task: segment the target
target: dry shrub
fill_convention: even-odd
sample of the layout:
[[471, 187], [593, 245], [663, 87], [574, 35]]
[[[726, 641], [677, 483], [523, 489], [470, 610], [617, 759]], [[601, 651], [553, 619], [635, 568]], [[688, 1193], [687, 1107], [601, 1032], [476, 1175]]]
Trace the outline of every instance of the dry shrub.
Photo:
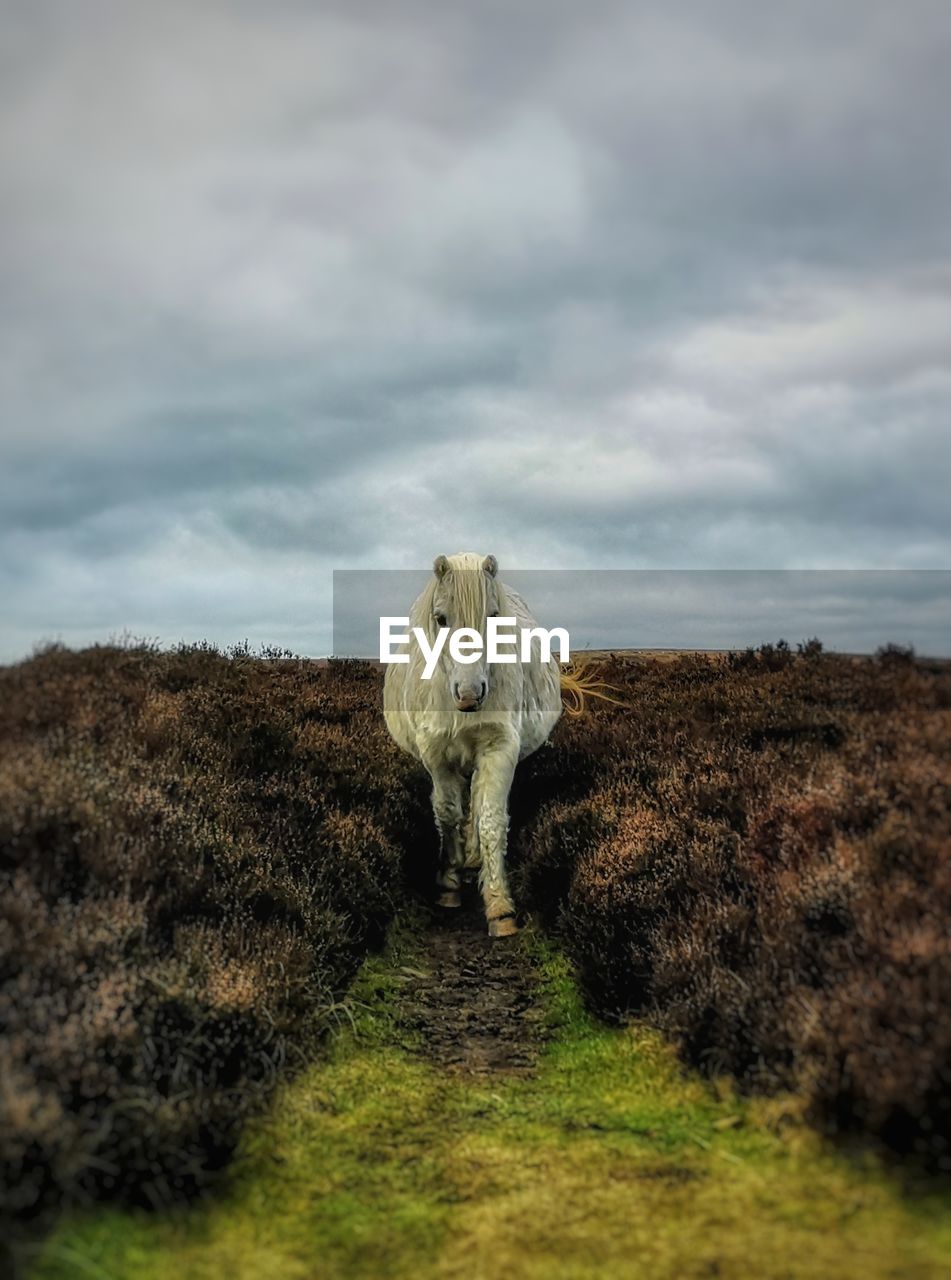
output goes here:
[[[151, 1204], [194, 1193], [230, 1155], [243, 1118], [266, 1097], [276, 1078], [306, 1057], [365, 949], [379, 940], [408, 879], [428, 884], [435, 860], [426, 779], [390, 742], [381, 720], [381, 672], [370, 664], [266, 660], [200, 646], [162, 654], [142, 647], [53, 650], [0, 672], [0, 1151], [6, 1205], [23, 1216], [104, 1193]], [[624, 690], [628, 708], [604, 706], [558, 727], [552, 741], [521, 766], [513, 789], [511, 859], [518, 898], [563, 936], [593, 1006], [613, 1018], [638, 1010], [673, 1035], [689, 1062], [734, 1073], [748, 1086], [801, 1088], [827, 1125], [875, 1132], [894, 1147], [949, 1167], [951, 1027], [949, 800], [951, 793], [951, 669], [902, 654], [861, 661], [824, 655], [813, 641], [797, 655], [783, 645], [726, 659], [615, 660], [604, 676]]]
[[0, 1143], [5, 1207], [23, 1216], [104, 1193], [151, 1204], [194, 1193], [231, 1154], [243, 1117], [264, 1098], [279, 1073], [304, 1058], [367, 947], [379, 941], [403, 890], [403, 855], [411, 838], [416, 862], [432, 856], [426, 787], [382, 727], [379, 673], [366, 665], [255, 660], [242, 650], [228, 658], [202, 645], [162, 654], [145, 647], [96, 647], [77, 654], [56, 648], [0, 672]]
[[[951, 665], [916, 663], [912, 654], [884, 649], [876, 661], [830, 656], [812, 642], [796, 654], [781, 644], [726, 659], [688, 656], [668, 664], [617, 659], [605, 675], [626, 690], [628, 711], [600, 707], [586, 721], [560, 722], [551, 747], [522, 768], [514, 862], [521, 899], [560, 930], [594, 1007], [614, 1018], [636, 1010], [676, 1037], [687, 1060], [713, 1071], [731, 1071], [749, 1086], [799, 1088], [811, 1099], [814, 1115], [833, 1129], [874, 1132], [900, 1152], [914, 1151], [934, 1166], [951, 1170]], [[551, 760], [571, 783], [573, 799], [551, 797]]]

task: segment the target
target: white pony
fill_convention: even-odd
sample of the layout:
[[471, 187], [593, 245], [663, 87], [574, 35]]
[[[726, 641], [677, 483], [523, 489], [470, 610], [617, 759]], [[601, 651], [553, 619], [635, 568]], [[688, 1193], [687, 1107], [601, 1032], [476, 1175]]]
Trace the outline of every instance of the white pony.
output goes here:
[[456, 664], [445, 644], [431, 679], [423, 680], [424, 657], [416, 641], [410, 641], [409, 664], [388, 664], [384, 682], [384, 711], [387, 727], [398, 745], [424, 764], [433, 781], [432, 803], [440, 839], [439, 904], [445, 907], [459, 907], [462, 869], [477, 867], [489, 933], [494, 938], [516, 934], [515, 911], [505, 871], [509, 792], [517, 762], [535, 751], [548, 737], [562, 711], [561, 687], [571, 691], [580, 710], [585, 691], [597, 693], [589, 681], [562, 674], [556, 658], [542, 662], [540, 638], [532, 637], [531, 661], [501, 664], [485, 662], [486, 617], [515, 617], [517, 629], [537, 626], [522, 598], [498, 579], [496, 557], [461, 553], [435, 558], [433, 576], [410, 610], [410, 628], [422, 627], [431, 647], [440, 628], [473, 628], [483, 636], [483, 655], [475, 662]]

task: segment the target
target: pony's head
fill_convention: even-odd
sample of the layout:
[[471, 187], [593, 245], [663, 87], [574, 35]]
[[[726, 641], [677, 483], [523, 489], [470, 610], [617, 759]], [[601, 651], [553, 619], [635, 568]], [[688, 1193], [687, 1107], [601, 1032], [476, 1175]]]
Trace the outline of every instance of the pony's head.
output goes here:
[[486, 618], [507, 612], [504, 589], [497, 578], [498, 566], [494, 555], [483, 556], [473, 553], [461, 553], [451, 556], [439, 555], [434, 561], [432, 578], [424, 598], [427, 616], [423, 619], [431, 644], [441, 627], [454, 632], [466, 628], [478, 633], [483, 639], [482, 653], [473, 661], [462, 663], [455, 661], [449, 651], [448, 642], [443, 648], [440, 659], [440, 678], [447, 679], [450, 696], [456, 709], [461, 712], [476, 712], [481, 708], [489, 692], [489, 671], [485, 656]]

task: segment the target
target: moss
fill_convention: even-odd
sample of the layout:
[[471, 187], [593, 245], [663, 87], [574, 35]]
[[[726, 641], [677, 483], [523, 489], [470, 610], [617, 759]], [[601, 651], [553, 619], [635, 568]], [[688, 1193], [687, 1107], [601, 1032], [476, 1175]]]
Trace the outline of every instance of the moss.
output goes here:
[[249, 1125], [224, 1189], [193, 1208], [159, 1214], [103, 1209], [63, 1221], [34, 1265], [33, 1280], [63, 1280], [83, 1275], [156, 1280], [334, 1277], [622, 1277], [939, 1276], [951, 1268], [951, 1205], [925, 1184], [910, 1195], [872, 1156], [857, 1157], [832, 1148], [802, 1122], [795, 1098], [740, 1098], [730, 1082], [683, 1073], [669, 1044], [645, 1026], [605, 1027], [586, 1014], [563, 956], [528, 930], [521, 937], [542, 974], [552, 1036], [534, 1077], [463, 1078], [435, 1069], [401, 1033], [392, 1013], [401, 969], [414, 962], [414, 926], [403, 923], [392, 934], [386, 955], [366, 962], [339, 1018], [326, 1059], [283, 1088], [270, 1112]]

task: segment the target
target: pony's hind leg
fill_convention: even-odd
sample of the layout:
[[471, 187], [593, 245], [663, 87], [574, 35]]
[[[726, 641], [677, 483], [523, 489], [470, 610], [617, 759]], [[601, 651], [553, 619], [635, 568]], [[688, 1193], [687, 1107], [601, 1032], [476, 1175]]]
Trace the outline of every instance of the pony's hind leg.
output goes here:
[[470, 790], [469, 802], [466, 816], [465, 829], [465, 851], [464, 870], [478, 870], [481, 866], [481, 854], [479, 842], [477, 816]]
[[452, 908], [461, 906], [461, 890], [462, 868], [465, 858], [463, 823], [463, 779], [456, 773], [444, 765], [432, 770], [433, 786], [432, 800], [435, 819], [440, 839], [440, 861], [437, 882], [440, 891], [437, 901], [440, 906]]

